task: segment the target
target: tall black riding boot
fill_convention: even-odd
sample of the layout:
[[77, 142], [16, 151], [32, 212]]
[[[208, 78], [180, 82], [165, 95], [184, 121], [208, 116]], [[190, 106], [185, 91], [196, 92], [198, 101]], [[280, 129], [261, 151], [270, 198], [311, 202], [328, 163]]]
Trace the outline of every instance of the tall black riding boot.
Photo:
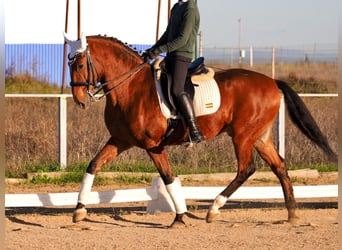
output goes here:
[[205, 140], [205, 139], [198, 127], [196, 119], [194, 112], [192, 101], [187, 93], [183, 92], [177, 97], [180, 110], [186, 122], [190, 129], [190, 137], [192, 142], [197, 143], [201, 142], [201, 141]]

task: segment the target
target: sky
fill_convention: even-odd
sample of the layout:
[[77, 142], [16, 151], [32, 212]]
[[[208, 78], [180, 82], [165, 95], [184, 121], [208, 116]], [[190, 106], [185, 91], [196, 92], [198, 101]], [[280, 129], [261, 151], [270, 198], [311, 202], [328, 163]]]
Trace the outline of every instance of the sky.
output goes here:
[[[262, 46], [266, 47], [275, 46], [299, 46], [321, 44], [337, 46], [338, 42], [338, 28], [340, 5], [339, 0], [203, 0], [197, 0], [201, 17], [200, 31], [203, 35], [203, 47], [238, 47], [240, 42], [240, 46]], [[129, 44], [154, 44], [156, 35], [158, 0], [81, 0], [81, 31], [86, 35], [95, 35], [99, 34], [113, 36]], [[5, 43], [63, 43], [63, 32], [65, 27], [66, 7], [67, 0], [5, 0]], [[77, 0], [69, 0], [68, 33], [74, 40], [77, 36]], [[164, 31], [167, 24], [167, 0], [162, 0], [159, 36]], [[170, 1], [173, 5], [176, 0]]]

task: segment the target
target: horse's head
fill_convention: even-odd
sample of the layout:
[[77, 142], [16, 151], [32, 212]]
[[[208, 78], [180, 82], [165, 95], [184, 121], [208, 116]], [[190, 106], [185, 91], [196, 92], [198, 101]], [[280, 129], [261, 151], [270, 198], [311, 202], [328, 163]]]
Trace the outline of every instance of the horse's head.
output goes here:
[[[83, 37], [75, 41], [70, 40], [65, 36], [66, 43], [70, 45], [70, 52], [68, 56], [71, 79], [70, 83], [74, 100], [81, 108], [86, 108], [91, 100], [98, 100], [105, 96], [113, 96], [116, 89], [121, 88], [129, 83], [134, 82], [134, 76], [145, 68], [145, 74], [150, 74], [150, 68], [141, 56], [133, 49], [115, 38], [109, 38], [101, 36], [97, 36]], [[99, 97], [95, 97], [101, 90], [105, 93]]]
[[70, 84], [74, 100], [81, 108], [86, 108], [90, 101], [90, 97], [92, 96], [92, 92], [97, 82], [97, 73], [89, 52], [86, 39], [83, 35], [79, 40], [73, 41], [67, 38], [66, 34], [64, 34], [65, 39], [66, 43], [70, 46], [70, 52], [68, 56], [69, 62], [68, 61], [70, 72], [71, 81]]

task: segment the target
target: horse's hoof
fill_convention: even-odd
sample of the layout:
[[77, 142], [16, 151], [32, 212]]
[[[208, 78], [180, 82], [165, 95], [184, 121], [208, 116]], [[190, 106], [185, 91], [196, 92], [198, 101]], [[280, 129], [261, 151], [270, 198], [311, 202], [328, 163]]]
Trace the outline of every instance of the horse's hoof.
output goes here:
[[209, 223], [213, 222], [214, 219], [218, 217], [220, 213], [219, 212], [213, 213], [215, 212], [210, 212], [210, 210], [207, 214], [206, 218], [206, 222]]
[[300, 222], [300, 218], [296, 216], [290, 218], [288, 218], [288, 222], [292, 225], [298, 225]]
[[171, 229], [173, 229], [186, 228], [187, 226], [184, 221], [175, 220], [169, 227]]
[[84, 208], [79, 208], [74, 210], [73, 215], [72, 221], [75, 223], [76, 223], [85, 219], [87, 215], [87, 210], [83, 207]]

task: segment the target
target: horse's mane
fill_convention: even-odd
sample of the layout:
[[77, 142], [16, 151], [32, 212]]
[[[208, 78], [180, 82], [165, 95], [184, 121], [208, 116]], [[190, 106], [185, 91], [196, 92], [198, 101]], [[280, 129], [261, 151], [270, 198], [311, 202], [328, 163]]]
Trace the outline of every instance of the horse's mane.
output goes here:
[[135, 50], [137, 49], [128, 44], [123, 42], [120, 40], [114, 37], [108, 37], [105, 35], [93, 35], [91, 36], [87, 36], [87, 39], [92, 39], [103, 40], [111, 42], [115, 44], [118, 44], [123, 48], [129, 53], [132, 55], [132, 56], [141, 58], [139, 51]]

